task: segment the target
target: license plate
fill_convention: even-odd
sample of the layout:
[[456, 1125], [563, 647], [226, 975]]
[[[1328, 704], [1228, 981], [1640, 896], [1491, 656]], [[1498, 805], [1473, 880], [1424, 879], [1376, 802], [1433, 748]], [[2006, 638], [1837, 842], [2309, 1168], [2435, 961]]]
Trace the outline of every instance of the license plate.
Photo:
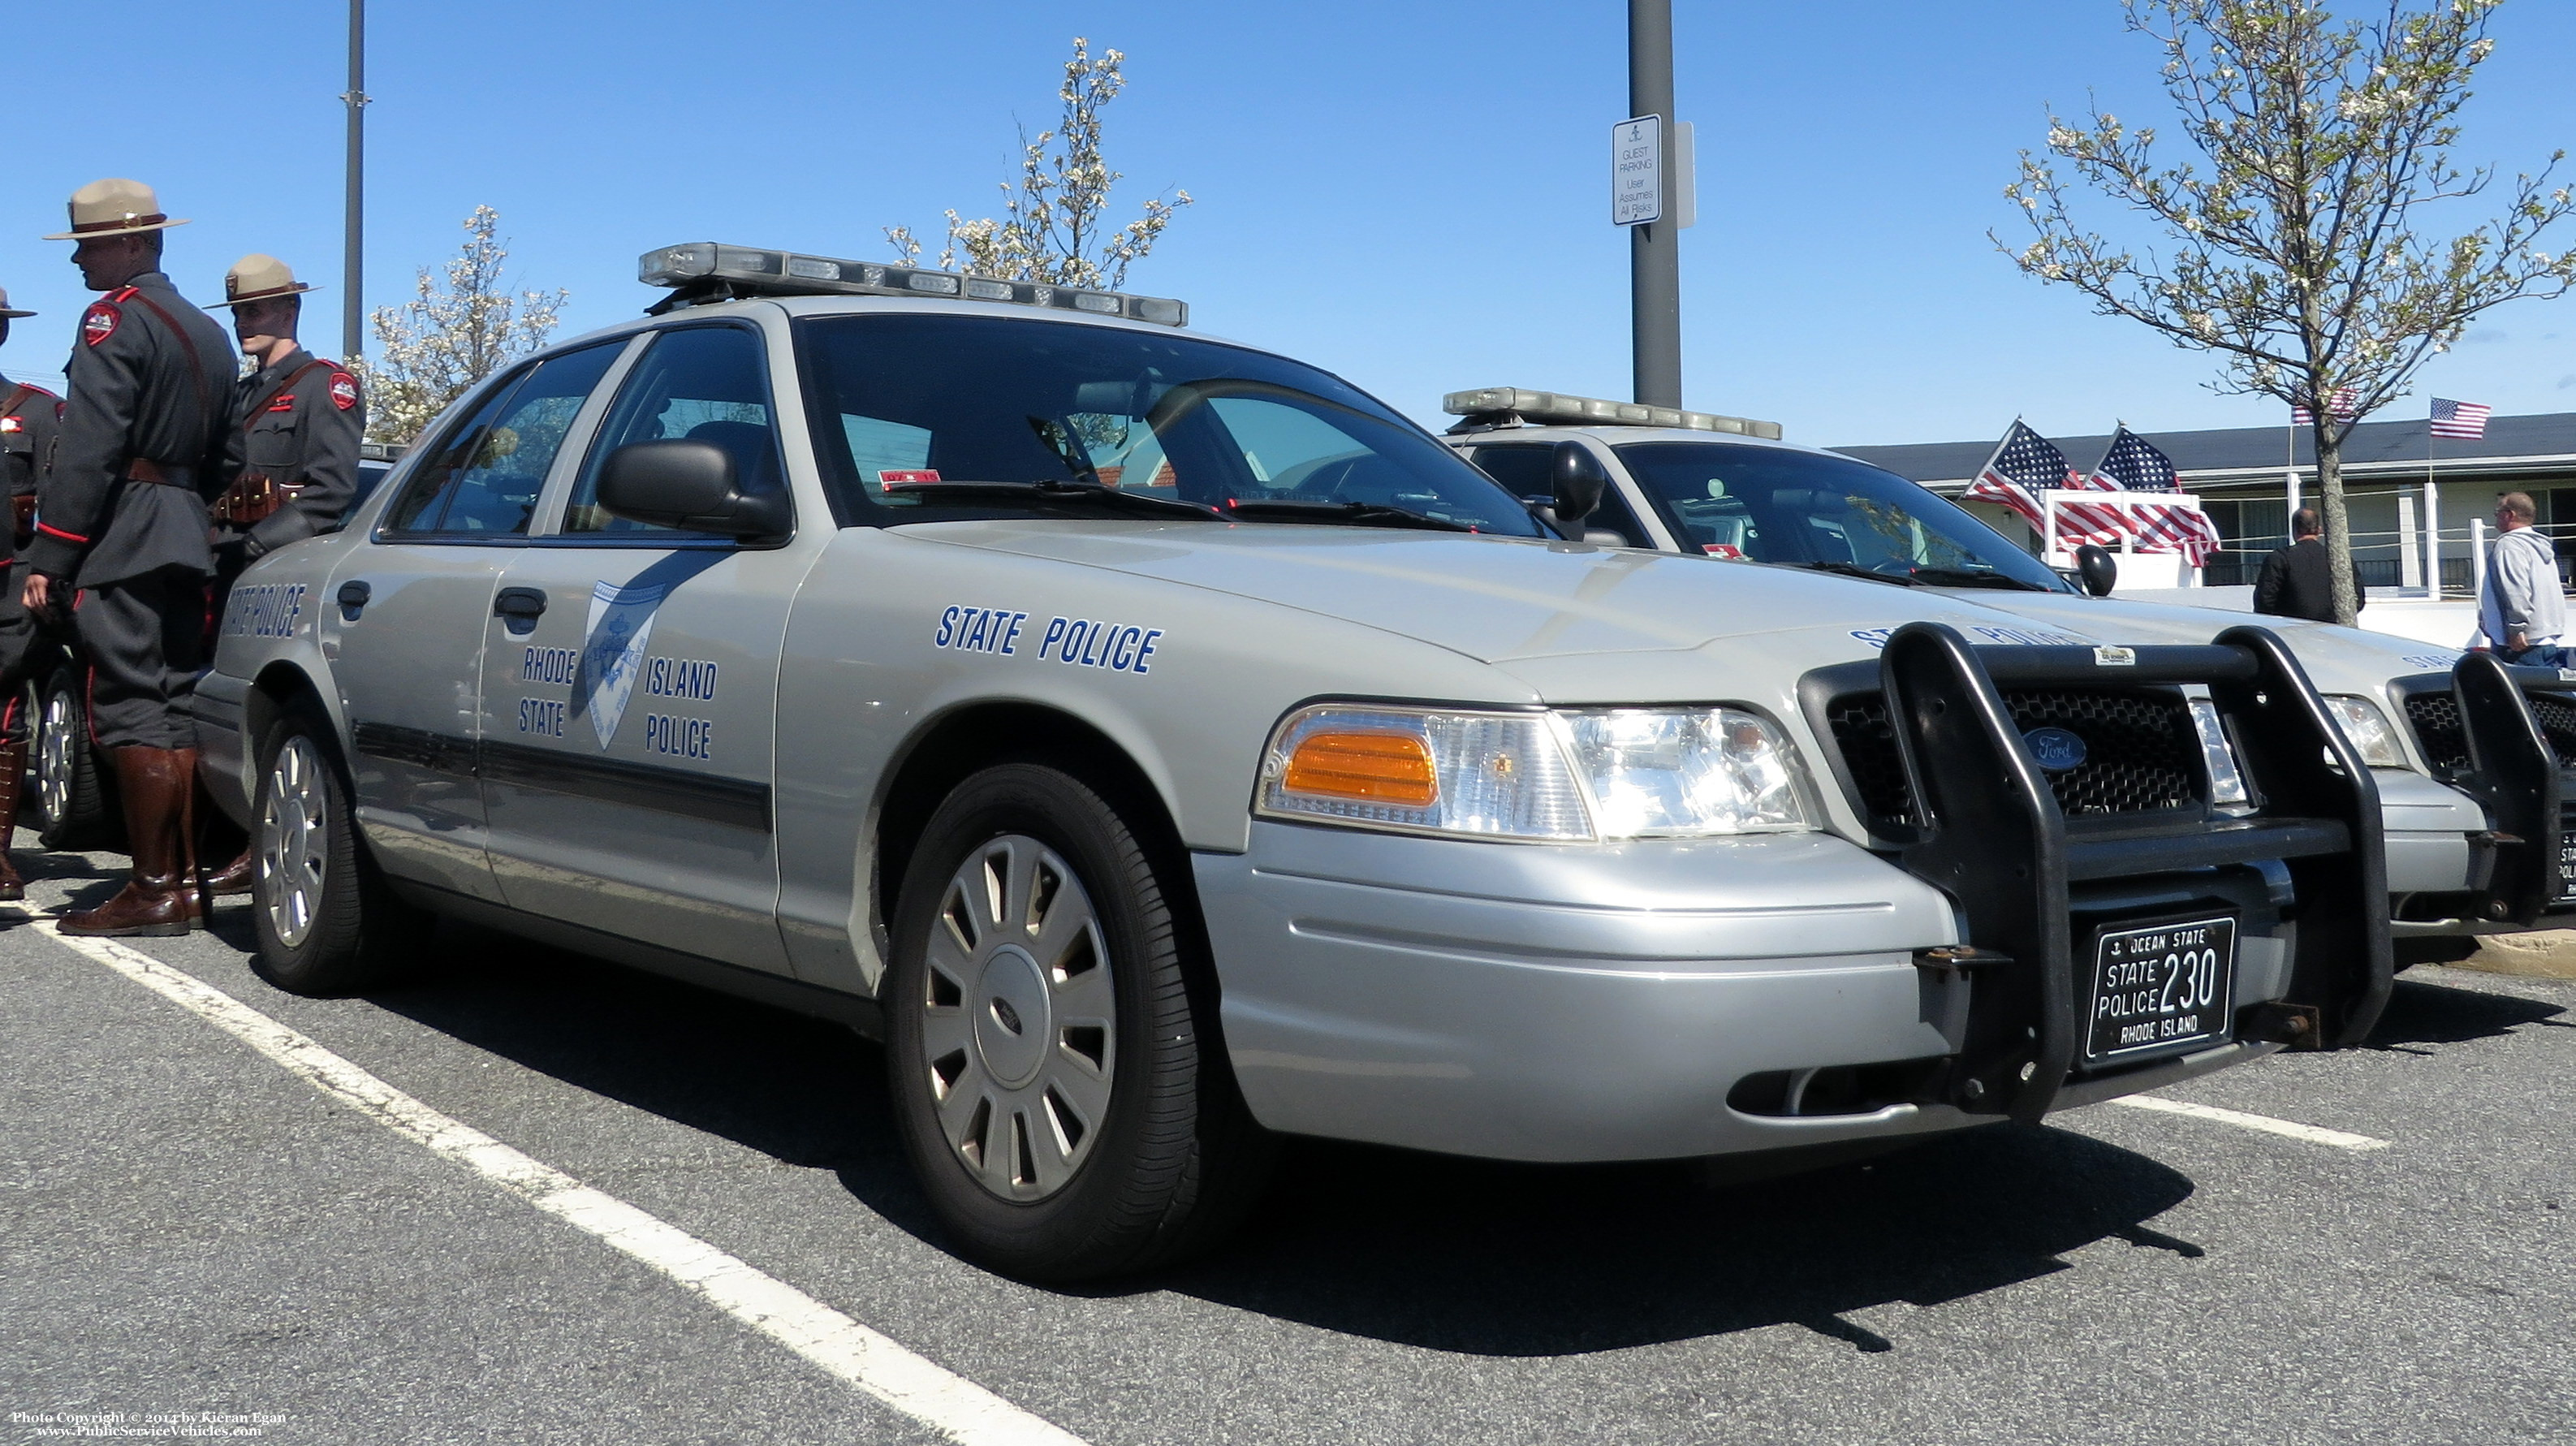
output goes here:
[[2559, 862], [2562, 874], [2562, 891], [2556, 903], [2576, 899], [2576, 833], [2562, 834], [2559, 846]]
[[2231, 1033], [2236, 920], [2230, 916], [2147, 925], [2110, 927], [2097, 930], [2085, 1062], [2100, 1063], [2195, 1049], [2224, 1041]]

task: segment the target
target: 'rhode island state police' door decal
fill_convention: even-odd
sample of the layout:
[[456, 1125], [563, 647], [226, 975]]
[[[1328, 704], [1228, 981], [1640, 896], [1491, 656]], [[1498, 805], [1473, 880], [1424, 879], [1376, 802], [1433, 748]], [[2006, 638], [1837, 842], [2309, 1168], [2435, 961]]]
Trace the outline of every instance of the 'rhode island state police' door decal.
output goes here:
[[589, 605], [587, 638], [580, 663], [580, 682], [575, 690], [576, 709], [587, 713], [599, 745], [604, 751], [612, 741], [634, 687], [659, 604], [667, 590], [667, 583], [625, 587], [603, 580], [596, 584]]

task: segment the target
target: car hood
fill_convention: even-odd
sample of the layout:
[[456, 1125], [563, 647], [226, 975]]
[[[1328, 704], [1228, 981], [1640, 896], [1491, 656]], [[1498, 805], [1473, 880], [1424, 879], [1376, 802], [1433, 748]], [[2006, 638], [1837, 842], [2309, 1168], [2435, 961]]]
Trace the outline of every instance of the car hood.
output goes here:
[[2290, 618], [2257, 615], [2228, 609], [2202, 608], [2071, 595], [1979, 593], [1978, 599], [1994, 610], [2067, 631], [2111, 633], [2121, 642], [2204, 642], [2229, 626], [2260, 625], [2279, 633], [2320, 688], [2328, 692], [2372, 689], [2391, 677], [2450, 670], [2462, 651], [2393, 635]]
[[[909, 537], [1060, 561], [1203, 588], [1357, 623], [1493, 663], [1588, 654], [1692, 651], [1726, 639], [1801, 632], [1817, 639], [1796, 649], [1810, 665], [1869, 655], [1894, 628], [1918, 619], [1948, 622], [1979, 643], [2027, 644], [2168, 641], [2050, 619], [2044, 625], [1957, 594], [1754, 564], [1570, 543], [1427, 532], [1260, 524], [1153, 523], [1013, 520], [921, 524], [901, 529]], [[2213, 616], [2190, 641], [2205, 642], [2231, 621]]]

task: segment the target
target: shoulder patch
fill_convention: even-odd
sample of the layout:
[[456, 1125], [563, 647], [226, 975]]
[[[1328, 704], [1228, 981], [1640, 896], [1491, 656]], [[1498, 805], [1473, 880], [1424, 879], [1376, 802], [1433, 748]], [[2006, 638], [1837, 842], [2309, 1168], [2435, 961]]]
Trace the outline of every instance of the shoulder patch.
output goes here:
[[351, 410], [358, 402], [358, 389], [354, 378], [346, 371], [333, 371], [329, 381], [329, 394], [336, 408], [343, 411]]
[[111, 301], [99, 301], [91, 305], [85, 313], [82, 324], [82, 333], [85, 344], [94, 347], [111, 337], [121, 322], [122, 311]]

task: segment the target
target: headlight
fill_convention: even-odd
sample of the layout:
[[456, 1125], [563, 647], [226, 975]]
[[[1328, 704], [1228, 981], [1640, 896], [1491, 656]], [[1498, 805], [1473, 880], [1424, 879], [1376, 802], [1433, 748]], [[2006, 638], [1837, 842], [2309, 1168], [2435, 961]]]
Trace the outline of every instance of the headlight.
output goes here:
[[2240, 808], [2251, 803], [2250, 793], [2224, 729], [2222, 717], [2215, 703], [2208, 698], [2194, 698], [2189, 701], [2189, 709], [2200, 744], [2211, 785], [2211, 804], [2223, 808]]
[[2368, 766], [2401, 768], [2409, 766], [2402, 747], [2384, 713], [2368, 699], [2356, 696], [2331, 696], [2324, 699], [2344, 734]]
[[1616, 709], [1498, 714], [1334, 703], [1300, 710], [1282, 723], [1265, 754], [1257, 811], [1266, 815], [1470, 837], [1552, 841], [1583, 841], [1658, 836], [1713, 836], [1816, 828], [1804, 778], [1793, 749], [1768, 720], [1741, 709]]

